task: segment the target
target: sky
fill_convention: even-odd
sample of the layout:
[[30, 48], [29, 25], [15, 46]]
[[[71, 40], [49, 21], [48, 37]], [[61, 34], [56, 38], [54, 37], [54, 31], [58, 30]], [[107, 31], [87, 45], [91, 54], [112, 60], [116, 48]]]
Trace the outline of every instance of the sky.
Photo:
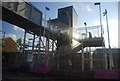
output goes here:
[[[43, 15], [44, 18], [45, 11], [45, 7], [51, 8], [50, 9], [50, 11], [47, 11], [46, 17], [47, 19], [51, 18], [52, 19], [57, 18], [57, 13], [59, 8], [63, 8], [64, 7], [73, 5], [73, 6], [75, 9], [78, 15], [78, 28], [84, 27], [84, 22], [86, 22], [88, 27], [91, 26], [95, 26], [100, 24], [99, 21], [99, 10], [97, 5], [94, 5], [94, 2], [31, 2], [31, 4], [32, 4], [41, 11], [42, 11]], [[111, 47], [118, 47], [118, 3], [116, 2], [101, 2], [101, 8], [102, 14], [106, 8], [108, 12], [108, 20], [110, 35], [110, 41]], [[15, 40], [17, 40], [19, 38], [23, 38], [24, 34], [24, 30], [20, 28], [19, 28], [16, 26], [14, 26], [6, 22], [2, 21], [2, 32], [3, 30], [6, 34], [6, 37], [11, 37]], [[107, 30], [106, 21], [104, 16], [102, 16], [102, 22], [104, 29], [104, 34], [106, 47], [108, 47], [107, 36]], [[28, 39], [31, 35], [27, 34]]]

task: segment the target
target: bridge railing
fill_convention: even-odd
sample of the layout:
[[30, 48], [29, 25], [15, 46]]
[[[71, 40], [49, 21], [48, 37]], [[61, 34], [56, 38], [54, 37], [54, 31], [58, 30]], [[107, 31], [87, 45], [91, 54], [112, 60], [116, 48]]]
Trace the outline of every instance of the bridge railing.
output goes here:
[[[87, 30], [86, 29], [86, 27], [76, 28], [76, 32], [80, 35], [80, 39], [89, 38], [101, 37], [101, 33], [103, 34], [103, 29], [102, 32], [101, 31], [101, 26], [99, 25], [97, 26], [93, 26], [87, 27]], [[86, 35], [86, 30], [87, 32], [87, 33]]]

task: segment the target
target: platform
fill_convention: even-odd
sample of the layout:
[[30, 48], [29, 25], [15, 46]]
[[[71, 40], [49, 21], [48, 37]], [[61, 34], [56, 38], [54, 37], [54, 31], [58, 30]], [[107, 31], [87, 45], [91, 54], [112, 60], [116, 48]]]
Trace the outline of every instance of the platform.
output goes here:
[[83, 49], [82, 48], [83, 45], [83, 48], [88, 47], [100, 47], [106, 45], [104, 43], [104, 39], [100, 37], [96, 37], [98, 38], [94, 38], [88, 39], [90, 38], [82, 39], [76, 39], [77, 41], [81, 43], [81, 44], [77, 46], [74, 48], [73, 47], [73, 52], [77, 52]]
[[83, 45], [83, 47], [100, 47], [106, 45], [104, 43], [104, 39], [100, 37], [95, 37], [97, 38], [93, 38], [89, 39], [90, 38], [86, 39], [83, 39], [78, 42], [81, 42]]

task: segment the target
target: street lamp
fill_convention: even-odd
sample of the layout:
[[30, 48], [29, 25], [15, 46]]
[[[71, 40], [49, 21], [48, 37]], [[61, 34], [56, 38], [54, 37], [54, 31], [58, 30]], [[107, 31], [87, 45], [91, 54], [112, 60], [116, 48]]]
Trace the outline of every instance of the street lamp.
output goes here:
[[87, 37], [87, 24], [88, 23], [84, 22], [86, 33], [86, 39]]
[[[94, 5], [99, 5], [99, 10], [100, 20], [101, 32], [101, 38], [102, 36], [102, 23], [101, 12], [101, 6], [99, 2], [98, 3], [94, 3]], [[99, 33], [99, 28], [98, 31]], [[99, 37], [99, 34], [98, 35]]]
[[107, 28], [108, 38], [108, 42], [109, 48], [111, 48], [110, 43], [109, 31], [108, 20], [107, 14], [107, 10], [106, 8], [104, 13], [103, 11], [103, 16], [106, 16], [106, 20]]
[[[44, 26], [47, 26], [46, 25], [46, 12], [50, 10], [48, 7], [45, 7], [45, 15], [44, 22]], [[43, 41], [45, 41], [45, 27], [44, 27], [44, 31], [43, 35], [44, 37]], [[45, 45], [44, 44], [44, 46], [45, 46]]]
[[114, 67], [113, 63], [111, 50], [110, 41], [109, 31], [108, 20], [107, 14], [107, 10], [106, 8], [104, 13], [103, 11], [103, 16], [106, 16], [106, 21], [107, 27], [108, 39], [109, 51], [109, 67], [111, 70], [113, 66]]
[[45, 19], [44, 24], [46, 27], [46, 12], [50, 10], [48, 7], [45, 7]]

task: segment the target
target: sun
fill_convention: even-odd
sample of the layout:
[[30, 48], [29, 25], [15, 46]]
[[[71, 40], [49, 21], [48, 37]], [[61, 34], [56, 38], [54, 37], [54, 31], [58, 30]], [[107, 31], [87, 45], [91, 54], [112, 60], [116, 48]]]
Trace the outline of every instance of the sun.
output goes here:
[[73, 33], [73, 39], [80, 39], [80, 35], [78, 33], [74, 32]]
[[73, 33], [73, 40], [72, 38], [73, 44], [72, 43], [73, 47], [78, 44], [80, 43], [78, 41], [76, 41], [80, 39], [80, 35], [78, 33], [74, 32]]

